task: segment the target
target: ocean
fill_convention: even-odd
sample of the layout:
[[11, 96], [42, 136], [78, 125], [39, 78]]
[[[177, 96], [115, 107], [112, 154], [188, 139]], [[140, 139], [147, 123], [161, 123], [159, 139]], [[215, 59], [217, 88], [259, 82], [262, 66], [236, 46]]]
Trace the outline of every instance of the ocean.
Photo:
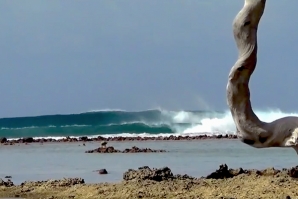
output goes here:
[[[235, 133], [235, 127], [231, 115], [229, 111], [172, 111], [157, 109], [153, 110], [136, 111], [132, 112], [119, 110], [103, 110], [74, 114], [66, 114], [48, 115], [29, 117], [4, 118], [0, 119], [0, 137], [4, 137], [12, 139], [27, 137], [42, 138], [52, 138], [57, 139], [68, 136], [73, 137], [85, 136], [94, 137], [101, 136], [105, 137], [124, 136], [155, 136], [184, 135], [199, 135], [204, 134], [208, 135], [219, 134], [231, 134]], [[269, 122], [281, 117], [288, 115], [293, 115], [298, 116], [298, 113], [285, 113], [278, 110], [267, 110], [265, 111], [255, 111], [260, 119]]]
[[[292, 148], [273, 148], [257, 149], [244, 144], [238, 140], [222, 139], [208, 140], [172, 141], [142, 141], [108, 142], [108, 145], [121, 150], [135, 146], [142, 148], [163, 149], [169, 152], [163, 153], [87, 154], [85, 151], [100, 147], [100, 142], [86, 142], [84, 147], [81, 142], [69, 143], [46, 143], [16, 144], [11, 146], [0, 145], [0, 156], [2, 161], [0, 165], [0, 178], [7, 176], [12, 176], [12, 180], [16, 185], [24, 181], [33, 180], [60, 179], [64, 177], [81, 177], [85, 179], [86, 183], [115, 182], [122, 180], [123, 173], [129, 169], [136, 169], [142, 166], [146, 166], [158, 168], [166, 166], [171, 167], [173, 174], [186, 174], [196, 177], [204, 176], [216, 170], [220, 164], [224, 163], [233, 168], [256, 169], [263, 169], [268, 167], [287, 168], [297, 165], [297, 154]], [[230, 112], [202, 111], [181, 111], [149, 110], [133, 112], [114, 110], [104, 110], [77, 114], [59, 115], [53, 115], [30, 117], [8, 118], [0, 119], [0, 137], [14, 138], [29, 137], [61, 138], [66, 136], [77, 137], [85, 135], [90, 136], [133, 136], [137, 135], [144, 136], [191, 135], [208, 134], [207, 135], [233, 133], [235, 128]], [[294, 113], [285, 113], [278, 110], [256, 111], [260, 119], [268, 122], [287, 115], [298, 115]], [[104, 168], [108, 170], [109, 175], [100, 175], [93, 171]]]
[[[187, 174], [196, 177], [205, 176], [218, 169], [220, 164], [226, 163], [230, 168], [257, 169], [264, 169], [269, 167], [282, 168], [289, 168], [297, 165], [297, 154], [292, 148], [275, 148], [257, 149], [244, 144], [238, 140], [220, 139], [209, 140], [177, 141], [145, 141], [108, 142], [108, 145], [122, 150], [133, 146], [137, 146], [142, 148], [148, 147], [154, 149], [164, 149], [169, 152], [163, 153], [143, 153], [89, 154], [83, 152], [99, 147], [100, 142], [87, 142], [85, 147], [80, 143], [48, 143], [44, 144], [36, 143], [25, 145], [24, 144], [8, 146], [0, 145], [0, 155], [1, 159], [0, 170], [0, 178], [7, 176], [12, 176], [12, 180], [15, 184], [19, 184], [25, 181], [32, 181], [52, 179], [61, 179], [65, 177], [80, 177], [84, 179], [86, 183], [113, 182], [117, 182], [121, 181], [123, 177], [123, 173], [129, 169], [136, 169], [142, 166], [146, 166], [158, 168], [168, 166], [174, 174]], [[108, 175], [100, 175], [95, 171], [104, 168], [108, 171]]]

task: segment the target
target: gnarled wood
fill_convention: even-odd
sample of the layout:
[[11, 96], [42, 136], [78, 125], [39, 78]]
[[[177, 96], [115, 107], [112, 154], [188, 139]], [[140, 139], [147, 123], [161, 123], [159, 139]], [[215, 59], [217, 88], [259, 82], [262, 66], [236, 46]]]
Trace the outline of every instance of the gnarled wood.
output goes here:
[[236, 128], [237, 134], [241, 141], [249, 145], [257, 148], [276, 147], [293, 147], [298, 154], [298, 117], [286, 117], [267, 123], [260, 120], [253, 111], [250, 100], [249, 80], [256, 67], [257, 61], [257, 51], [258, 47], [257, 42], [257, 32], [259, 23], [265, 8], [266, 0], [245, 0], [244, 6], [234, 19], [233, 26], [233, 31], [239, 54], [238, 59], [230, 72], [227, 87], [227, 100]]

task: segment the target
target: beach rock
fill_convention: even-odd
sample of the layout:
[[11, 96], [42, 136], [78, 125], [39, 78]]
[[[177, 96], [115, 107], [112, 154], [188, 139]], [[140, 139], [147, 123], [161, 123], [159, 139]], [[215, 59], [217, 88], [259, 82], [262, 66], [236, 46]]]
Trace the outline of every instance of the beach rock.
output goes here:
[[233, 177], [233, 175], [229, 172], [228, 167], [225, 163], [224, 165], [220, 165], [218, 170], [217, 170], [206, 176], [207, 179], [220, 179]]
[[65, 178], [60, 180], [55, 180], [37, 181], [26, 181], [20, 184], [24, 187], [41, 186], [60, 187], [68, 187], [79, 184], [85, 184], [85, 183], [84, 179], [80, 178]]
[[182, 135], [176, 136], [172, 135], [164, 137], [164, 136], [153, 137], [153, 136], [142, 137], [138, 136], [125, 137], [121, 136], [111, 137], [106, 138], [101, 136], [95, 137], [97, 138], [91, 137], [83, 136], [79, 138], [72, 138], [69, 136], [60, 139], [46, 138], [41, 138], [35, 139], [31, 137], [19, 139], [12, 140], [8, 140], [5, 138], [0, 138], [0, 143], [7, 143], [7, 145], [12, 145], [16, 143], [25, 143], [25, 144], [33, 142], [42, 142], [40, 143], [49, 142], [78, 142], [99, 141], [115, 141], [119, 142], [128, 141], [155, 141], [159, 140], [163, 141], [182, 140], [195, 140], [216, 139], [238, 139], [237, 135], [233, 134], [228, 134], [212, 135], [202, 134], [204, 135], [192, 136], [180, 136]]
[[288, 173], [290, 177], [297, 178], [298, 178], [298, 166], [294, 167], [293, 167], [289, 169], [288, 168]]
[[164, 150], [155, 150], [148, 148], [139, 148], [135, 146], [134, 146], [130, 149], [128, 148], [122, 151], [124, 153], [154, 153], [163, 152], [167, 152]]
[[9, 179], [6, 181], [5, 181], [0, 178], [0, 188], [2, 186], [6, 187], [10, 187], [14, 186], [13, 182]]
[[49, 139], [42, 138], [38, 140], [37, 141], [41, 143], [47, 142], [51, 142], [51, 140]]
[[85, 151], [85, 153], [118, 153], [122, 152], [120, 150], [116, 150], [114, 147], [110, 146], [109, 147], [105, 147], [107, 148], [102, 147], [92, 150]]
[[106, 141], [107, 139], [105, 137], [99, 136], [97, 137], [97, 141]]
[[82, 136], [84, 137], [79, 137], [79, 141], [88, 141], [88, 137], [86, 136]]
[[138, 168], [138, 170], [129, 169], [128, 171], [123, 174], [123, 179], [127, 181], [130, 180], [147, 180], [160, 181], [167, 180], [174, 177], [172, 172], [171, 172], [170, 168], [166, 167], [159, 169], [151, 169], [147, 166], [142, 167]]
[[232, 169], [228, 169], [228, 166], [225, 164], [223, 164], [219, 166], [219, 169], [206, 176], [206, 179], [218, 179], [231, 178], [238, 175], [245, 173], [247, 173], [247, 171], [246, 171], [241, 168], [240, 168], [236, 170]]
[[219, 169], [214, 172], [213, 172], [205, 177], [207, 179], [218, 179], [231, 178], [237, 176], [241, 174], [251, 175], [266, 176], [275, 176], [280, 173], [284, 173], [284, 174], [294, 178], [298, 178], [298, 166], [290, 169], [286, 169], [280, 170], [273, 168], [267, 168], [263, 170], [259, 170], [253, 169], [245, 170], [241, 168], [237, 169], [228, 169], [228, 166], [225, 164], [223, 164], [219, 166]]
[[174, 174], [174, 179], [181, 180], [187, 180], [192, 179], [190, 180], [197, 179], [193, 177], [186, 174], [182, 175], [180, 174], [176, 174], [175, 176]]
[[25, 143], [31, 143], [35, 141], [32, 137], [26, 137], [28, 138], [24, 138], [21, 140]]
[[135, 146], [131, 148], [124, 149], [123, 151], [115, 149], [114, 147], [110, 146], [108, 147], [101, 147], [96, 149], [85, 151], [85, 153], [152, 153], [167, 152], [164, 150], [155, 150], [148, 148], [139, 148]]
[[5, 178], [12, 178], [12, 176], [5, 176]]
[[80, 141], [76, 138], [72, 138], [69, 136], [66, 137], [61, 139], [56, 140], [58, 141], [56, 142], [77, 142]]
[[147, 166], [142, 166], [144, 167], [140, 167], [136, 170], [130, 169], [123, 174], [123, 178], [125, 181], [136, 180], [151, 180], [161, 182], [159, 181], [172, 180], [177, 179], [177, 180], [196, 179], [192, 177], [187, 175], [173, 175], [170, 168], [169, 167], [165, 167], [158, 169], [155, 168], [151, 169]]
[[3, 137], [0, 138], [0, 143], [4, 143], [7, 142], [7, 138]]
[[102, 174], [108, 174], [107, 170], [105, 169], [101, 169], [97, 171], [99, 172], [97, 173]]
[[[258, 175], [267, 176], [274, 176], [282, 171], [277, 169], [276, 169], [272, 167], [271, 168], [267, 168], [263, 170], [261, 170], [257, 173]], [[250, 170], [247, 171], [250, 172]]]

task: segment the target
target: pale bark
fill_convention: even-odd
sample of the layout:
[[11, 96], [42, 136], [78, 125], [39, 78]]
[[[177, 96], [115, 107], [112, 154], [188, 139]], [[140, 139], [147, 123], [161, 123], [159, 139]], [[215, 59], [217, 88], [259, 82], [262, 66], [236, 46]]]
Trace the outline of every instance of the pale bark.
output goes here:
[[227, 100], [236, 128], [237, 134], [241, 141], [251, 146], [259, 148], [272, 147], [293, 147], [297, 152], [298, 138], [298, 117], [287, 117], [279, 119], [270, 123], [267, 123], [260, 120], [253, 111], [250, 100], [249, 80], [256, 67], [257, 61], [257, 51], [258, 47], [257, 42], [257, 32], [259, 23], [265, 8], [266, 0], [245, 0], [244, 6], [234, 19], [233, 26], [233, 31], [239, 54], [238, 59], [235, 64], [231, 69], [229, 76], [227, 87]]

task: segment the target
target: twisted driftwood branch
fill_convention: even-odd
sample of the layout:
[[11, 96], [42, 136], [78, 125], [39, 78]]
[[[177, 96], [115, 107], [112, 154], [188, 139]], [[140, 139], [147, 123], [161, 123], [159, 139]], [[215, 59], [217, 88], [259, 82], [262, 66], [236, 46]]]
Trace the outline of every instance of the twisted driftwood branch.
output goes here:
[[234, 19], [233, 26], [233, 31], [239, 54], [238, 60], [232, 68], [230, 72], [227, 87], [227, 100], [236, 128], [238, 136], [242, 142], [256, 148], [279, 147], [293, 147], [298, 154], [298, 117], [286, 117], [267, 123], [260, 120], [252, 110], [250, 99], [249, 82], [251, 76], [257, 64], [257, 35], [258, 25], [265, 8], [266, 0], [245, 0], [244, 6]]

